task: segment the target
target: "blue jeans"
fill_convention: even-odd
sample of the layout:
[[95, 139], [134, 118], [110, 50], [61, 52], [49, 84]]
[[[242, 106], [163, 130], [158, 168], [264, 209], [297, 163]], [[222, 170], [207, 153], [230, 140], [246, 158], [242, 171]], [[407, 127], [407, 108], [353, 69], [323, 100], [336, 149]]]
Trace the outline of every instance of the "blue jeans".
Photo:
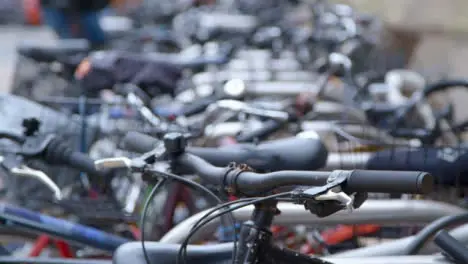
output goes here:
[[[90, 41], [92, 45], [101, 45], [106, 42], [106, 38], [105, 33], [101, 27], [99, 23], [100, 11], [95, 12], [91, 12], [81, 13], [73, 15], [69, 15], [59, 10], [51, 8], [42, 8], [42, 16], [46, 24], [51, 27], [55, 31], [59, 38], [63, 39], [68, 38], [85, 38]], [[80, 33], [82, 35], [76, 35], [71, 29], [71, 25], [75, 23], [78, 24]]]

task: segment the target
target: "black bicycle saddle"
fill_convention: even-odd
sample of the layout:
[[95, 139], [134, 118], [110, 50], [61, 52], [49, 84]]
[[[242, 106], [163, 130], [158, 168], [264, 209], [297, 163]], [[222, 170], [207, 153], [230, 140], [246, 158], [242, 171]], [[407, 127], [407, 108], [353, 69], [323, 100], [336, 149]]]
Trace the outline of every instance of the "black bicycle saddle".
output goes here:
[[62, 40], [58, 40], [56, 44], [52, 46], [45, 46], [39, 43], [23, 43], [18, 46], [17, 50], [18, 54], [36, 61], [49, 63], [61, 60], [64, 56], [68, 56], [80, 54], [89, 52], [91, 48], [89, 42], [84, 39], [66, 39]]

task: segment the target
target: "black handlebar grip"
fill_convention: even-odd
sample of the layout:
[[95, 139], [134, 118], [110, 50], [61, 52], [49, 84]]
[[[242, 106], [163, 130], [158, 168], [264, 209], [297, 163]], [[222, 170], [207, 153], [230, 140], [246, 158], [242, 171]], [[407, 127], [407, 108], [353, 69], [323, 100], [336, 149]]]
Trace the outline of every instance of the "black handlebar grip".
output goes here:
[[140, 153], [145, 153], [150, 151], [154, 149], [156, 145], [159, 141], [157, 138], [152, 137], [145, 134], [133, 131], [129, 131], [125, 136], [122, 141], [122, 147], [127, 150], [130, 151]]
[[95, 166], [94, 161], [93, 159], [89, 157], [89, 155], [79, 152], [75, 151], [71, 153], [70, 154], [66, 161], [67, 165], [68, 165], [78, 170], [94, 176], [98, 176], [102, 174], [102, 172], [98, 171]]
[[45, 161], [51, 164], [66, 165], [79, 170], [88, 174], [98, 176], [102, 175], [102, 172], [97, 171], [94, 164], [94, 160], [87, 154], [76, 151], [69, 147], [63, 139], [55, 138], [49, 142], [47, 147], [43, 153], [43, 157]]
[[437, 233], [437, 234], [434, 239], [435, 244], [437, 245], [452, 258], [454, 259], [456, 263], [464, 263], [462, 264], [468, 263], [468, 251], [466, 247], [461, 243], [451, 236], [447, 231], [443, 230], [442, 230]]
[[353, 170], [348, 179], [346, 187], [345, 187], [347, 191], [356, 192], [365, 192], [388, 193], [398, 193], [421, 194], [425, 194], [431, 192], [433, 188], [433, 177], [429, 173], [416, 171], [383, 171], [361, 170]]

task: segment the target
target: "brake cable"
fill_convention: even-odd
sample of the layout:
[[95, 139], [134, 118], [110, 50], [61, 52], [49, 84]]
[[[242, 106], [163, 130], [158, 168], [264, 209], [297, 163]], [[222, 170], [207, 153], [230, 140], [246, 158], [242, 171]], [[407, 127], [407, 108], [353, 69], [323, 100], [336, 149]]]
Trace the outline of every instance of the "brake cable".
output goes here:
[[[231, 207], [208, 218], [207, 217], [217, 210], [235, 203], [240, 203], [246, 200], [238, 200], [220, 205], [218, 208], [212, 210], [203, 216], [196, 224], [199, 224], [193, 226], [190, 232], [185, 239], [181, 245], [178, 255], [176, 264], [186, 263], [186, 254], [182, 255], [184, 253], [186, 253], [186, 247], [187, 247], [191, 237], [200, 229], [205, 225], [217, 218], [223, 215], [244, 207], [257, 203], [285, 196], [288, 196], [292, 194], [292, 192], [284, 192], [282, 193], [275, 194], [260, 198], [248, 198], [246, 202], [234, 207]], [[236, 246], [237, 238], [237, 234], [235, 234], [234, 248]]]
[[149, 195], [148, 196], [143, 208], [142, 216], [140, 220], [140, 225], [141, 235], [140, 233], [141, 239], [141, 244], [144, 257], [147, 264], [151, 264], [150, 259], [144, 243], [145, 239], [145, 225], [147, 214], [148, 209], [150, 204], [157, 193], [157, 190], [165, 183], [166, 179], [162, 179], [153, 187]]
[[153, 188], [144, 206], [142, 216], [140, 221], [141, 229], [141, 238], [142, 248], [145, 260], [147, 264], [151, 264], [148, 254], [144, 245], [144, 228], [146, 220], [147, 212], [149, 208], [149, 205], [156, 194], [158, 189], [165, 183], [167, 179], [173, 179], [178, 181], [195, 189], [199, 189], [207, 194], [219, 203], [222, 203], [222, 200], [211, 191], [204, 186], [198, 183], [191, 181], [179, 176], [169, 173], [157, 171], [147, 171], [142, 172], [144, 176], [146, 172], [147, 173], [153, 174], [157, 176], [160, 176], [164, 179], [159, 181]]

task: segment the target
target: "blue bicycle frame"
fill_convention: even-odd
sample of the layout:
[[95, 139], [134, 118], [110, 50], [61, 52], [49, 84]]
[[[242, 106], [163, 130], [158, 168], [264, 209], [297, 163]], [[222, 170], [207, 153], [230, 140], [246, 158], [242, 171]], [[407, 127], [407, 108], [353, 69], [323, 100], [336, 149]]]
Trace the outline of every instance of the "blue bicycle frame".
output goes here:
[[48, 234], [55, 237], [68, 241], [82, 244], [106, 251], [112, 252], [123, 244], [131, 241], [131, 240], [115, 235], [90, 227], [39, 213], [23, 208], [0, 203], [0, 223], [8, 227], [26, 229], [24, 230]]

